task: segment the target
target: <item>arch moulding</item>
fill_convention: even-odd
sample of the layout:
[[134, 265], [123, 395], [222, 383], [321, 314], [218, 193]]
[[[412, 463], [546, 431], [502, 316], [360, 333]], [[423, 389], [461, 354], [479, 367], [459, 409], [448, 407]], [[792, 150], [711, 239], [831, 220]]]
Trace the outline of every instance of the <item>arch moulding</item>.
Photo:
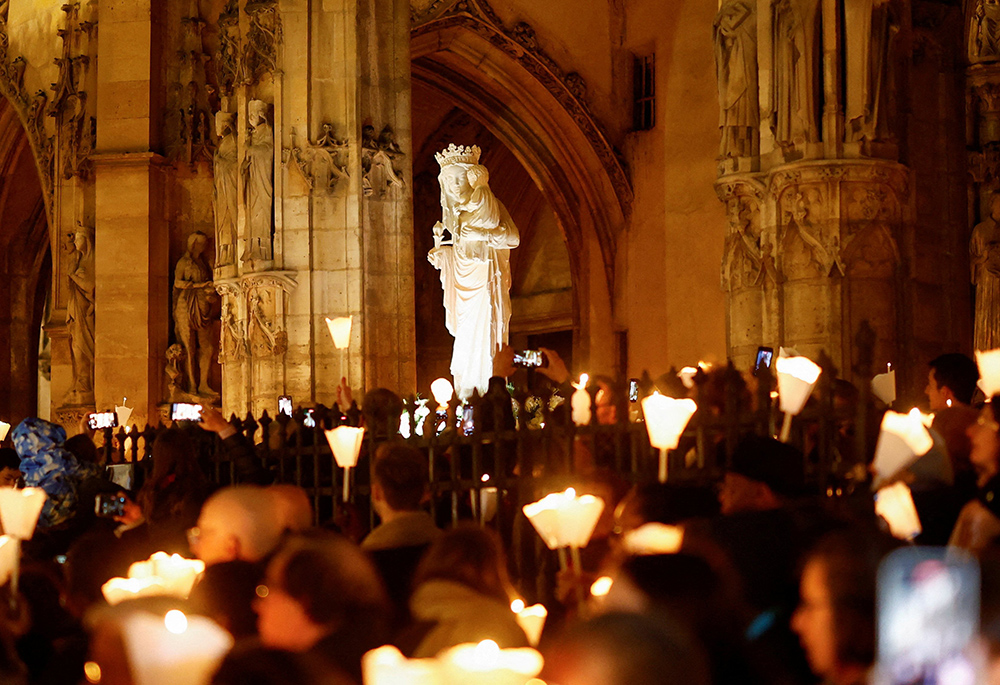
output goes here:
[[609, 360], [611, 353], [611, 313], [617, 243], [631, 212], [632, 187], [623, 163], [585, 103], [586, 85], [577, 74], [565, 74], [539, 48], [533, 30], [525, 23], [508, 30], [483, 0], [461, 0], [442, 9], [443, 2], [435, 2], [423, 11], [414, 10], [411, 40], [412, 77], [463, 108], [489, 128], [515, 155], [551, 204], [566, 238], [574, 282], [575, 316], [582, 330], [577, 350], [592, 361]]

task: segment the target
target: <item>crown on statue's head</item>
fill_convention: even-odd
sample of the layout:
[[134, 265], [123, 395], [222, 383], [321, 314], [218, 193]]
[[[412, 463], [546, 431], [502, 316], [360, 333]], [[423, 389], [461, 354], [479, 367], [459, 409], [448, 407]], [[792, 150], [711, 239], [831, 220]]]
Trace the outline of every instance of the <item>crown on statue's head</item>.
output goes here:
[[452, 143], [444, 150], [435, 154], [436, 159], [442, 169], [447, 166], [455, 164], [463, 164], [474, 165], [479, 163], [481, 153], [481, 149], [477, 146], [468, 146], [456, 145]]

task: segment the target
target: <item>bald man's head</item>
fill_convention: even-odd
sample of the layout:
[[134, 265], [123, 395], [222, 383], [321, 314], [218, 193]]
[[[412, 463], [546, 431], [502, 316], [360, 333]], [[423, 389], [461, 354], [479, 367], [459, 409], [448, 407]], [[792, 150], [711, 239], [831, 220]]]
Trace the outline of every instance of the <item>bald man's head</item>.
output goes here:
[[237, 485], [223, 488], [211, 496], [203, 505], [198, 521], [198, 534], [192, 541], [192, 552], [208, 565], [229, 561], [240, 560], [254, 562], [259, 561], [272, 552], [279, 542], [284, 529], [275, 496], [265, 488], [253, 485]]
[[290, 484], [276, 484], [268, 487], [268, 491], [274, 496], [281, 521], [282, 529], [297, 533], [311, 528], [313, 524], [313, 509], [308, 493], [301, 487]]

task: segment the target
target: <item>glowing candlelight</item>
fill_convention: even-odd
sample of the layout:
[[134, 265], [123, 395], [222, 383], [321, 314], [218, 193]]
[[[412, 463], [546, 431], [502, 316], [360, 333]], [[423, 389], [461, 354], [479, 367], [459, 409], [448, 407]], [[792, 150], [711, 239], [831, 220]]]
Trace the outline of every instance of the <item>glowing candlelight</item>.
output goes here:
[[923, 418], [919, 410], [914, 410], [907, 414], [888, 411], [883, 417], [878, 440], [872, 465], [875, 472], [875, 487], [892, 478], [930, 450], [933, 445], [933, 440], [923, 422]]
[[452, 399], [454, 395], [454, 389], [452, 384], [447, 378], [439, 378], [431, 383], [431, 392], [438, 405], [438, 410], [446, 410], [448, 404]]
[[609, 593], [613, 585], [613, 579], [608, 576], [602, 576], [595, 581], [591, 586], [590, 590], [592, 597], [606, 597]]
[[394, 646], [386, 645], [365, 654], [362, 659], [363, 682], [367, 685], [438, 685], [443, 682], [440, 672], [442, 667], [436, 659], [408, 659]]
[[568, 547], [577, 549], [586, 547], [604, 507], [604, 500], [592, 495], [578, 496], [572, 487], [563, 492], [550, 494], [538, 501], [524, 506], [523, 511], [543, 540], [550, 549]]
[[0, 522], [6, 535], [22, 540], [28, 540], [32, 538], [39, 516], [47, 497], [46, 493], [41, 488], [29, 487], [24, 489], [6, 488], [0, 488]]
[[879, 489], [875, 498], [875, 510], [878, 515], [885, 519], [893, 536], [903, 540], [909, 540], [922, 533], [922, 526], [912, 498], [911, 490], [904, 482], [897, 482], [892, 485]]
[[339, 426], [331, 430], [325, 430], [326, 437], [337, 464], [345, 469], [344, 476], [343, 496], [345, 503], [349, 498], [350, 469], [356, 466], [359, 456], [365, 428], [361, 427]]
[[10, 430], [12, 424], [0, 420], [0, 442], [4, 441]]
[[975, 355], [980, 375], [978, 384], [989, 401], [995, 394], [1000, 394], [1000, 348], [987, 351], [976, 350]]
[[438, 659], [442, 663], [445, 680], [447, 684], [472, 683], [479, 685], [524, 685], [527, 680], [539, 674], [544, 663], [541, 655], [532, 648], [502, 649], [493, 640], [485, 640], [477, 644], [465, 644], [454, 647], [443, 653]]
[[350, 344], [350, 340], [353, 315], [346, 317], [339, 317], [334, 319], [326, 318], [326, 322], [335, 347], [336, 349], [341, 350], [347, 349]]
[[0, 536], [0, 585], [6, 584], [11, 578], [13, 573], [17, 570], [19, 563], [18, 555], [20, 554], [20, 547], [16, 540], [6, 535]]
[[119, 426], [127, 426], [132, 414], [133, 409], [126, 406], [127, 397], [123, 397], [123, 402], [121, 406], [116, 406], [115, 410], [118, 420]]
[[131, 579], [156, 577], [161, 580], [167, 594], [185, 599], [189, 596], [194, 585], [200, 576], [204, 573], [205, 565], [203, 561], [187, 559], [178, 554], [169, 555], [161, 551], [153, 554], [148, 560], [134, 563], [129, 568], [128, 574]]
[[168, 594], [163, 580], [154, 576], [142, 578], [112, 578], [102, 585], [102, 593], [106, 601], [113, 606], [123, 601], [144, 597], [163, 596]]
[[588, 374], [581, 374], [579, 383], [572, 386], [576, 389], [571, 398], [572, 418], [575, 425], [579, 426], [588, 425], [591, 421], [591, 398], [589, 393], [586, 389], [589, 379]]
[[776, 362], [776, 367], [780, 409], [785, 415], [780, 438], [783, 443], [789, 440], [792, 417], [799, 414], [805, 405], [822, 370], [819, 366], [806, 357], [800, 356], [779, 356]]
[[233, 647], [233, 639], [229, 633], [209, 619], [201, 616], [185, 616], [181, 611], [173, 610], [162, 616], [142, 611], [132, 612], [124, 618], [122, 632], [131, 673], [135, 685], [158, 685], [162, 683], [184, 683], [192, 685], [208, 685], [224, 656]]
[[871, 389], [873, 393], [877, 397], [886, 405], [892, 405], [896, 398], [896, 374], [891, 368], [891, 364], [887, 364], [887, 372], [883, 374], [879, 374], [874, 377], [871, 382]]
[[677, 447], [680, 437], [697, 408], [697, 404], [692, 399], [675, 399], [655, 393], [645, 398], [641, 402], [650, 444], [659, 450], [659, 479], [661, 483], [666, 482], [667, 476], [667, 452]]
[[515, 614], [518, 624], [522, 629], [527, 637], [530, 645], [537, 646], [541, 636], [547, 617], [547, 610], [541, 603], [526, 607], [523, 600], [518, 599], [511, 602], [511, 610]]
[[692, 389], [695, 385], [694, 380], [699, 370], [699, 368], [687, 366], [688, 367], [683, 367], [677, 375], [686, 389]]
[[623, 539], [623, 544], [627, 553], [634, 556], [673, 554], [680, 551], [683, 541], [683, 527], [653, 522], [645, 524], [626, 533]]

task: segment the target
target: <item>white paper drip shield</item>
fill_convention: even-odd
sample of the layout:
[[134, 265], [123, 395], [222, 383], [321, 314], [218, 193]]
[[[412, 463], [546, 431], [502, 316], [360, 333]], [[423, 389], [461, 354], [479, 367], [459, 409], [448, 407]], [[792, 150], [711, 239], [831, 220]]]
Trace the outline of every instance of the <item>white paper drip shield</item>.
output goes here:
[[207, 685], [211, 680], [221, 661], [233, 646], [233, 639], [228, 632], [209, 619], [201, 616], [188, 616], [183, 629], [179, 632], [168, 629], [163, 616], [137, 611], [123, 619], [123, 634], [131, 672], [136, 685], [161, 685], [167, 683], [183, 683], [187, 685]]
[[523, 511], [535, 529], [550, 549], [565, 547], [582, 548], [586, 547], [604, 508], [604, 500], [592, 495], [577, 496], [573, 487], [563, 492], [550, 494], [538, 501], [524, 506]]
[[357, 463], [365, 429], [363, 427], [339, 426], [333, 429], [325, 431], [326, 437], [337, 464], [343, 468], [353, 468]]
[[781, 411], [788, 414], [797, 415], [802, 411], [821, 373], [821, 368], [811, 360], [803, 356], [787, 357], [779, 357], [776, 362], [777, 381]]
[[871, 382], [871, 387], [872, 393], [886, 405], [892, 405], [896, 399], [896, 385], [895, 370], [890, 370], [885, 373], [876, 375]]
[[975, 354], [980, 376], [978, 384], [988, 399], [1000, 393], [1000, 348], [987, 351], [976, 350]]
[[933, 445], [933, 439], [924, 424], [920, 412], [914, 409], [908, 414], [887, 411], [883, 417], [878, 441], [873, 462], [875, 473], [875, 487], [891, 479], [929, 451]]
[[41, 510], [47, 498], [46, 493], [41, 488], [29, 487], [24, 489], [0, 488], [0, 523], [5, 534], [23, 540], [31, 539], [37, 523]]
[[893, 536], [902, 540], [911, 540], [922, 532], [922, 528], [918, 513], [915, 507], [909, 487], [904, 482], [897, 482], [892, 485], [879, 489], [876, 495], [875, 510], [887, 523]]
[[692, 399], [676, 399], [655, 393], [642, 400], [642, 407], [650, 443], [656, 449], [676, 449], [680, 437], [697, 408], [697, 404]]

